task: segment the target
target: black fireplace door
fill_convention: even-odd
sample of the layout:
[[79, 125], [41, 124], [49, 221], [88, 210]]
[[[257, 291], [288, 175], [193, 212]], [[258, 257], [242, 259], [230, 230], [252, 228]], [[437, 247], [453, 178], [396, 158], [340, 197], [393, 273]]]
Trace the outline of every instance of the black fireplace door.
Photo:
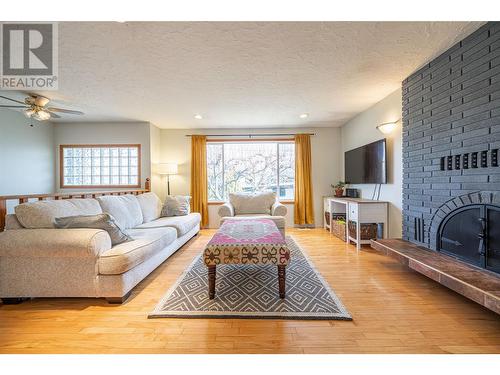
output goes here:
[[489, 205], [469, 205], [452, 212], [449, 216], [444, 219], [440, 228], [438, 240], [438, 250], [480, 267], [488, 269], [496, 272], [500, 272], [500, 207]]
[[487, 251], [486, 268], [496, 272], [500, 272], [500, 207], [492, 206], [486, 206], [487, 228]]
[[443, 252], [461, 259], [472, 264], [483, 267], [480, 249], [482, 239], [479, 235], [483, 231], [481, 218], [484, 217], [484, 207], [481, 205], [472, 205], [461, 208], [455, 211], [445, 218], [441, 225], [441, 229], [438, 244], [438, 249]]

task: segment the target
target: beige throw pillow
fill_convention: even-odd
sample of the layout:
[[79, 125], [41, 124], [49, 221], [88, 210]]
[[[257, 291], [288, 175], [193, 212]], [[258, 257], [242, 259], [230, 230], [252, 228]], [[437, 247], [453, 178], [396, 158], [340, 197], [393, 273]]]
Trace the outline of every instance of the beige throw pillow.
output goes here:
[[84, 215], [56, 218], [54, 221], [54, 226], [59, 229], [80, 228], [101, 229], [106, 231], [109, 235], [113, 246], [133, 239], [125, 233], [119, 226], [111, 215], [107, 213], [102, 214], [94, 215]]
[[162, 217], [183, 216], [190, 214], [190, 202], [191, 196], [167, 196], [164, 203], [161, 215]]

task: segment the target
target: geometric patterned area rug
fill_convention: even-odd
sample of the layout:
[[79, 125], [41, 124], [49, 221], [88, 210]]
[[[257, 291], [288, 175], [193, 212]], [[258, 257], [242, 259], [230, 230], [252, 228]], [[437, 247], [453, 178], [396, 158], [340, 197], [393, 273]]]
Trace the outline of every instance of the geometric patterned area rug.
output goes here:
[[286, 241], [291, 253], [291, 260], [286, 269], [286, 299], [279, 298], [277, 265], [225, 265], [217, 266], [216, 297], [210, 301], [208, 294], [208, 272], [201, 253], [193, 262], [161, 300], [148, 318], [174, 317], [179, 318], [231, 318], [276, 319], [327, 320], [351, 320], [351, 317], [341, 302], [292, 237], [286, 235]]

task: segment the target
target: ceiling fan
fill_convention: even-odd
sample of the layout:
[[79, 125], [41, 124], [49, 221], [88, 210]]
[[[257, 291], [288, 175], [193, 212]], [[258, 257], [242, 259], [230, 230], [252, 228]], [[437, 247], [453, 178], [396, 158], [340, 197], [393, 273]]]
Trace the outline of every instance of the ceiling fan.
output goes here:
[[20, 104], [21, 105], [0, 105], [0, 108], [23, 109], [24, 116], [40, 121], [45, 121], [51, 118], [62, 118], [55, 112], [73, 115], [83, 115], [83, 112], [61, 108], [47, 107], [47, 104], [51, 101], [47, 97], [31, 94], [23, 100], [25, 102], [3, 96], [0, 95], [1, 98]]

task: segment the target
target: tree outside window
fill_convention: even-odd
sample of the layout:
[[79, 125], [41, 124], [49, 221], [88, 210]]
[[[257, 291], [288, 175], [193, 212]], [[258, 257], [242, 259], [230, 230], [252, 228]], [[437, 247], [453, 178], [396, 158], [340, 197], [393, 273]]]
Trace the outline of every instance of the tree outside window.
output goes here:
[[224, 143], [211, 143], [207, 144], [208, 193], [209, 201], [226, 201], [229, 193], [252, 193], [262, 191], [275, 191], [280, 199], [293, 199], [294, 195], [295, 161], [295, 147], [293, 142], [228, 142]]

